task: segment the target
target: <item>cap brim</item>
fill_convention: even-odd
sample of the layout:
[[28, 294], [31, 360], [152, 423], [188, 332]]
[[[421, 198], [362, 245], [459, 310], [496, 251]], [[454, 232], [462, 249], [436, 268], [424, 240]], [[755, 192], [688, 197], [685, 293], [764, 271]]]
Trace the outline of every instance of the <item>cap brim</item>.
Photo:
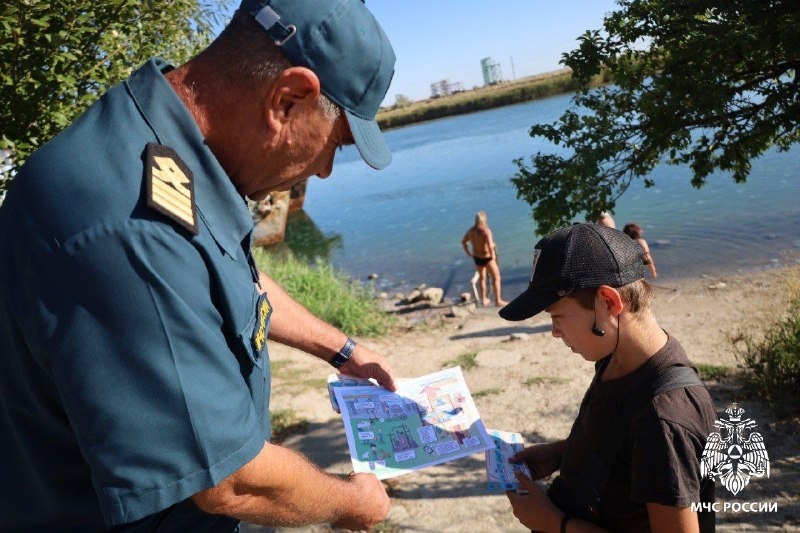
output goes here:
[[558, 301], [562, 297], [553, 291], [540, 291], [528, 289], [518, 296], [508, 304], [499, 310], [499, 315], [503, 318], [510, 321], [517, 321], [526, 319], [534, 316]]
[[391, 161], [392, 157], [388, 147], [385, 142], [379, 127], [376, 121], [361, 118], [344, 109], [348, 122], [349, 126], [357, 148], [364, 161], [373, 168], [380, 170], [388, 166]]

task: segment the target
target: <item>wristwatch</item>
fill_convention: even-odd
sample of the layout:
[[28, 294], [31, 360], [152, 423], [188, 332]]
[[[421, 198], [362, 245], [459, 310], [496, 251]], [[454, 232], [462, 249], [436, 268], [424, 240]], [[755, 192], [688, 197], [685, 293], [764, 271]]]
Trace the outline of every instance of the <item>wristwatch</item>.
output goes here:
[[329, 362], [333, 367], [338, 369], [344, 365], [349, 359], [357, 343], [352, 339], [348, 337], [344, 345], [341, 349]]

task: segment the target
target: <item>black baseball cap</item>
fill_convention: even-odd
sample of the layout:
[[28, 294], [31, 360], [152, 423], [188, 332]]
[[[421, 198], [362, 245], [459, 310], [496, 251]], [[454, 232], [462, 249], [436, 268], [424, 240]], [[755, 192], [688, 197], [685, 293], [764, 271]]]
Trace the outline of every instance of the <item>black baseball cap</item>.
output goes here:
[[374, 168], [381, 169], [390, 163], [391, 155], [375, 119], [378, 110], [388, 90], [394, 73], [395, 55], [387, 36], [362, 0], [243, 0], [239, 8], [251, 13], [293, 65], [310, 68], [319, 78], [322, 92], [343, 109], [357, 148], [365, 162]]
[[621, 231], [600, 225], [587, 223], [577, 223], [557, 230], [543, 237], [535, 246], [529, 287], [521, 294], [499, 311], [500, 316], [507, 320], [515, 321], [527, 319], [541, 312], [574, 290], [581, 288], [595, 288], [602, 285], [621, 287], [645, 277], [644, 252], [639, 244]]

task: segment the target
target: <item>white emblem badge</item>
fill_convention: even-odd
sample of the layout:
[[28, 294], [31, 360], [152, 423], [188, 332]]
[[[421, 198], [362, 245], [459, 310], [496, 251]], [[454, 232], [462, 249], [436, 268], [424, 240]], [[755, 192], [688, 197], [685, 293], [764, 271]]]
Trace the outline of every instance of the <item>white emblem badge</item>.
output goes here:
[[701, 475], [719, 481], [735, 496], [749, 483], [751, 476], [769, 477], [769, 460], [762, 436], [757, 432], [750, 430], [756, 426], [756, 422], [749, 418], [742, 420], [744, 410], [735, 403], [725, 411], [728, 417], [722, 417], [714, 423], [722, 431], [710, 433], [701, 458]]
[[541, 253], [541, 249], [536, 248], [534, 251], [533, 259], [530, 277], [529, 283], [533, 282], [534, 275], [539, 257]]

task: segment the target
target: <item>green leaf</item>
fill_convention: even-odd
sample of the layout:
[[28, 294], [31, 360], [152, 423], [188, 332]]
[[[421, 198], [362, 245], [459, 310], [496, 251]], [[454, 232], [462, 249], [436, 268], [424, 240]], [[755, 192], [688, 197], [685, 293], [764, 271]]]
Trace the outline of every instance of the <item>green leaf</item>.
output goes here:
[[[106, 90], [123, 79], [152, 56], [167, 52], [181, 60], [187, 59], [208, 43], [211, 37], [212, 19], [216, 12], [229, 5], [232, 0], [176, 0], [172, 2], [121, 0], [110, 2], [82, 0], [64, 0], [60, 2], [24, 1], [12, 0], [4, 3], [0, 12], [0, 103], [0, 121], [4, 137], [3, 146], [12, 146], [15, 152], [14, 164], [19, 165], [42, 143], [58, 133], [80, 114]], [[7, 180], [0, 180], [0, 191], [9, 185]]]
[[[520, 197], [531, 203], [540, 234], [549, 231], [581, 214], [594, 215], [613, 206], [634, 179], [643, 179], [646, 188], [655, 185], [649, 174], [659, 162], [689, 166], [692, 186], [703, 187], [709, 174], [716, 170], [729, 171], [734, 181], [745, 181], [751, 170], [751, 160], [773, 146], [786, 148], [800, 139], [800, 90], [794, 74], [800, 63], [800, 39], [796, 38], [800, 21], [800, 4], [795, 0], [752, 1], [748, 0], [710, 0], [706, 2], [668, 2], [664, 0], [620, 0], [618, 9], [605, 17], [603, 30], [591, 30], [578, 37], [578, 48], [563, 55], [563, 63], [573, 69], [573, 77], [580, 85], [570, 108], [553, 124], [533, 124], [530, 133], [570, 152], [548, 150], [535, 153], [529, 163], [516, 159], [518, 170], [512, 180]], [[598, 72], [615, 83], [592, 91], [590, 81]]]

